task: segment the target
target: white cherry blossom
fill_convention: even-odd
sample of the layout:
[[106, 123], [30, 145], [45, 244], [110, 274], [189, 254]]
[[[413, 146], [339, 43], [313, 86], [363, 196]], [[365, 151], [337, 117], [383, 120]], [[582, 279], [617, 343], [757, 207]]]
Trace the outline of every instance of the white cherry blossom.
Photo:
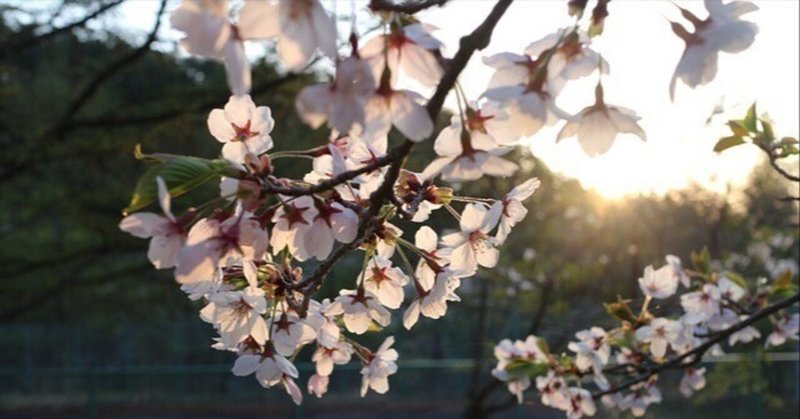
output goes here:
[[798, 332], [800, 329], [800, 314], [795, 313], [791, 315], [785, 315], [773, 325], [774, 331], [766, 338], [766, 346], [779, 346], [784, 344], [788, 340], [798, 340]]
[[431, 35], [436, 28], [431, 25], [419, 23], [415, 23], [402, 27], [392, 26], [390, 34], [380, 35], [368, 41], [360, 51], [361, 56], [368, 60], [372, 69], [375, 80], [380, 80], [387, 65], [392, 77], [391, 81], [392, 85], [396, 85], [401, 72], [426, 86], [435, 86], [443, 74], [443, 70], [434, 52], [442, 48], [442, 43]]
[[364, 397], [369, 389], [371, 389], [380, 394], [385, 394], [389, 389], [388, 376], [397, 372], [397, 366], [395, 362], [399, 356], [396, 350], [390, 347], [394, 344], [394, 337], [387, 337], [376, 352], [369, 354], [367, 364], [361, 369], [362, 380], [361, 393], [361, 397]]
[[409, 281], [408, 277], [400, 268], [392, 266], [391, 260], [378, 255], [371, 259], [368, 263], [363, 273], [362, 272], [365, 290], [375, 295], [380, 303], [389, 308], [394, 309], [399, 308], [402, 303], [404, 295], [403, 288]]
[[386, 136], [393, 125], [410, 141], [419, 142], [430, 136], [433, 130], [433, 124], [426, 108], [419, 104], [423, 99], [419, 94], [409, 90], [395, 90], [382, 84], [365, 105], [365, 124], [363, 136], [367, 138]]
[[207, 122], [209, 131], [219, 142], [224, 143], [222, 150], [223, 157], [237, 163], [245, 163], [245, 155], [250, 154], [259, 155], [269, 150], [274, 146], [269, 134], [272, 130], [274, 125], [270, 109], [265, 106], [256, 107], [249, 95], [239, 95], [230, 97], [224, 108], [211, 110]]
[[650, 347], [650, 351], [653, 356], [657, 358], [663, 358], [666, 354], [668, 348], [673, 342], [677, 340], [682, 329], [681, 325], [678, 322], [664, 318], [656, 318], [651, 321], [649, 325], [643, 326], [637, 329], [635, 335], [637, 340], [645, 343], [649, 343]]
[[266, 313], [267, 307], [264, 291], [258, 288], [247, 287], [242, 290], [221, 292], [209, 296], [209, 302], [200, 312], [201, 318], [205, 321], [214, 325], [219, 333], [225, 348], [233, 348], [241, 342], [250, 337], [257, 343], [262, 345], [267, 341], [268, 335], [267, 325], [262, 315]]
[[688, 398], [692, 396], [696, 390], [698, 391], [704, 388], [706, 384], [705, 376], [706, 368], [687, 368], [681, 381], [679, 387], [681, 394]]
[[675, 294], [678, 284], [679, 278], [674, 275], [674, 270], [671, 265], [666, 265], [656, 270], [649, 264], [645, 269], [642, 277], [638, 281], [642, 292], [648, 297], [658, 299], [665, 299]]
[[318, 346], [312, 357], [312, 361], [316, 364], [316, 373], [320, 376], [329, 376], [333, 371], [335, 365], [343, 365], [349, 363], [354, 350], [351, 344], [344, 342], [339, 342], [334, 346], [329, 348], [322, 346]]
[[681, 296], [681, 303], [683, 308], [686, 313], [686, 322], [690, 324], [697, 324], [708, 320], [720, 312], [720, 292], [717, 286], [713, 284], [705, 284], [700, 291], [689, 292]]
[[174, 267], [177, 261], [178, 253], [186, 240], [184, 228], [180, 222], [172, 215], [170, 197], [165, 181], [160, 177], [156, 177], [158, 200], [164, 215], [146, 212], [139, 212], [126, 216], [119, 224], [119, 229], [139, 238], [151, 238], [148, 251], [148, 258], [157, 270]]
[[453, 249], [450, 258], [450, 267], [466, 276], [472, 275], [477, 269], [478, 265], [490, 268], [495, 266], [499, 257], [499, 253], [495, 246], [494, 239], [489, 236], [489, 232], [494, 229], [498, 222], [499, 216], [499, 211], [490, 209], [480, 204], [468, 204], [460, 216], [460, 232], [448, 234], [442, 238], [442, 243], [447, 247]]
[[378, 302], [378, 297], [369, 292], [360, 288], [357, 290], [341, 290], [337, 301], [340, 303], [343, 310], [343, 317], [344, 323], [348, 331], [357, 334], [362, 334], [366, 332], [373, 320], [381, 326], [385, 327], [389, 325], [391, 318], [390, 312]]
[[499, 210], [501, 214], [497, 232], [495, 239], [498, 245], [503, 244], [507, 238], [512, 228], [526, 216], [528, 211], [521, 202], [527, 199], [538, 189], [541, 184], [538, 178], [532, 178], [515, 187], [499, 201], [492, 206], [500, 206]]
[[259, 40], [277, 38], [277, 51], [282, 62], [291, 70], [299, 70], [307, 65], [317, 50], [329, 57], [335, 58], [337, 54], [336, 42], [337, 38], [336, 23], [318, 0], [248, 0], [240, 12], [238, 21], [239, 31], [244, 38]]
[[646, 134], [638, 124], [639, 117], [635, 115], [634, 111], [622, 107], [608, 105], [604, 102], [602, 86], [598, 84], [596, 90], [596, 103], [580, 111], [573, 120], [567, 122], [558, 134], [557, 142], [576, 135], [581, 147], [588, 156], [593, 157], [605, 153], [610, 149], [618, 135], [626, 133], [638, 136], [641, 140], [646, 141]]

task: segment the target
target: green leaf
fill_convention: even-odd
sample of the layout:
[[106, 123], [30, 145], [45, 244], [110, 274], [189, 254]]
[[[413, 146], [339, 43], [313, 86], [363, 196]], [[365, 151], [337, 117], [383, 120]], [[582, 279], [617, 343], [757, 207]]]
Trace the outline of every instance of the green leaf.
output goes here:
[[758, 119], [756, 113], [756, 103], [754, 102], [748, 110], [745, 118], [743, 121], [745, 126], [749, 131], [754, 133], [758, 132], [757, 123]]
[[749, 132], [745, 125], [743, 120], [729, 120], [728, 125], [731, 130], [735, 136], [745, 137], [749, 136]]
[[725, 137], [720, 139], [715, 146], [714, 149], [715, 152], [719, 153], [729, 148], [737, 146], [745, 143], [742, 137], [735, 135], [733, 136]]
[[741, 275], [735, 272], [729, 271], [725, 272], [723, 275], [738, 285], [746, 289], [748, 288], [747, 280]]
[[174, 156], [150, 167], [142, 176], [137, 183], [130, 203], [122, 212], [126, 214], [140, 210], [157, 199], [157, 192], [156, 177], [161, 177], [167, 185], [171, 197], [177, 197], [213, 179], [217, 179], [224, 173], [230, 171], [230, 164], [223, 160], [209, 160], [186, 156]]
[[792, 283], [792, 271], [787, 269], [773, 283], [771, 289], [771, 294], [782, 294], [786, 293], [793, 292], [796, 287], [796, 285]]
[[781, 144], [784, 145], [791, 145], [798, 144], [798, 140], [792, 137], [783, 137], [781, 140]]
[[771, 123], [768, 121], [764, 119], [760, 119], [762, 127], [763, 127], [763, 137], [766, 142], [770, 143], [774, 141], [775, 137], [773, 128]]
[[623, 300], [618, 297], [618, 301], [611, 303], [604, 303], [605, 308], [607, 313], [612, 316], [621, 321], [626, 321], [632, 323], [636, 323], [636, 316], [630, 308], [627, 301]]
[[548, 364], [544, 363], [534, 363], [528, 360], [522, 359], [515, 359], [508, 364], [505, 369], [513, 378], [524, 378], [526, 377], [531, 378], [546, 374], [549, 368]]

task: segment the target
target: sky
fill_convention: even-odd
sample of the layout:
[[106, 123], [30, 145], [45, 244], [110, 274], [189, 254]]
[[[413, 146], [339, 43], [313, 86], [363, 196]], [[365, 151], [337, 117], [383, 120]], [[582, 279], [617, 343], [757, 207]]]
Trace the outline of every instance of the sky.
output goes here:
[[[800, 23], [800, 2], [793, 0], [755, 0], [760, 10], [744, 16], [758, 25], [760, 30], [751, 48], [739, 54], [720, 54], [718, 75], [710, 84], [693, 90], [679, 83], [674, 103], [669, 99], [668, 86], [684, 45], [670, 30], [668, 20], [684, 22], [674, 4], [666, 0], [617, 0], [610, 3], [604, 33], [591, 44], [610, 64], [610, 74], [603, 76], [606, 103], [632, 108], [641, 118], [640, 124], [648, 136], [646, 143], [631, 135], [621, 135], [607, 154], [591, 158], [582, 153], [575, 137], [556, 143], [555, 138], [563, 123], [544, 129], [526, 141], [532, 152], [552, 170], [579, 180], [583, 186], [611, 199], [618, 199], [635, 193], [660, 194], [695, 183], [722, 193], [728, 186], [743, 187], [749, 173], [762, 157], [760, 150], [749, 146], [741, 146], [719, 154], [712, 152], [716, 140], [727, 133], [726, 120], [742, 117], [751, 103], [757, 100], [759, 110], [774, 120], [777, 135], [797, 137], [800, 96]], [[481, 57], [504, 51], [522, 53], [527, 45], [574, 22], [566, 13], [566, 0], [516, 0], [500, 21], [489, 47], [475, 56], [459, 79], [470, 99], [478, 99], [493, 72], [480, 61]], [[450, 56], [456, 51], [460, 37], [468, 33], [482, 21], [494, 2], [483, 0], [455, 0], [443, 8], [434, 8], [418, 15], [419, 19], [440, 28], [435, 34], [445, 43], [445, 56]], [[142, 36], [152, 25], [157, 3], [153, 0], [130, 0], [115, 13], [116, 25], [136, 36]], [[575, 113], [593, 102], [593, 90], [598, 78], [594, 75], [569, 83], [556, 100], [562, 109]], [[365, 2], [356, 2], [355, 7], [347, 0], [322, 0], [328, 8], [344, 16], [354, 9], [363, 11]], [[172, 50], [180, 34], [170, 28], [165, 16], [160, 48]], [[702, 18], [706, 16], [702, 1], [675, 1]], [[248, 53], [255, 57], [264, 50], [258, 45], [248, 43]], [[714, 109], [720, 105], [725, 110], [707, 122]], [[349, 32], [349, 25], [340, 24], [341, 33]], [[170, 6], [177, 7], [178, 1], [172, 0]]]

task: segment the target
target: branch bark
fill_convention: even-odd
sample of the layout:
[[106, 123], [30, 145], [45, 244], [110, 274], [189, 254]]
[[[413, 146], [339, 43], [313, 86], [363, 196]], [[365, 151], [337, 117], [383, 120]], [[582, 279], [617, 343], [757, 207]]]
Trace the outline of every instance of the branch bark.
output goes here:
[[396, 12], [408, 14], [413, 14], [426, 9], [436, 6], [442, 7], [450, 0], [426, 0], [408, 1], [400, 3], [396, 3], [390, 0], [372, 0], [369, 5], [369, 8], [374, 11], [381, 11]]

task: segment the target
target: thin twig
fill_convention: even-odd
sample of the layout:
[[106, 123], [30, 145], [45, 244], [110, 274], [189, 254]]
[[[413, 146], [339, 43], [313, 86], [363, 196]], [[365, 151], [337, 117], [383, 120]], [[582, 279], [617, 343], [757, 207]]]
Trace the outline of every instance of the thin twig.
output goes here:
[[383, 11], [396, 12], [408, 14], [413, 14], [426, 9], [436, 6], [442, 7], [450, 0], [428, 0], [408, 1], [400, 3], [396, 3], [390, 0], [371, 0], [369, 6], [369, 8], [374, 11]]

